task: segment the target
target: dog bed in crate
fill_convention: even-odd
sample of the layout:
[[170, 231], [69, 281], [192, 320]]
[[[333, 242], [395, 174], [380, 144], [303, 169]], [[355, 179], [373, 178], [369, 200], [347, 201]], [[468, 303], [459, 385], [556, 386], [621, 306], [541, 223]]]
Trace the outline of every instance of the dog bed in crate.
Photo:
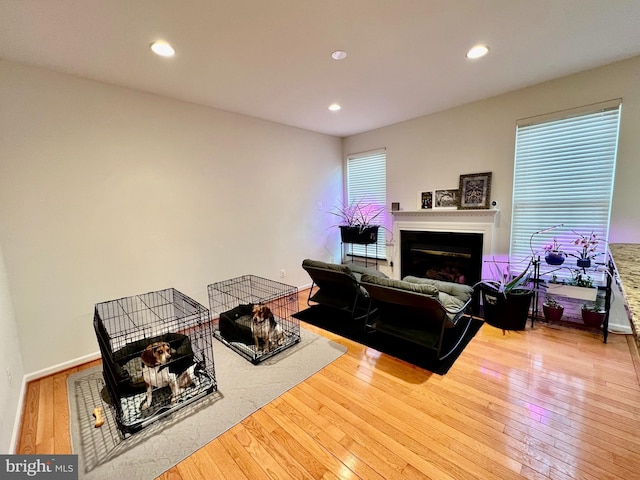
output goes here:
[[[294, 343], [300, 342], [299, 329], [295, 334], [291, 330], [283, 329], [283, 338], [279, 346], [278, 344], [268, 352], [262, 351], [255, 351], [255, 343], [251, 328], [253, 313], [253, 304], [242, 304], [230, 310], [220, 314], [218, 325], [219, 329], [214, 331], [214, 335], [223, 343], [254, 363], [258, 363], [290, 346]], [[280, 318], [274, 315], [275, 320], [282, 326], [285, 322]]]
[[189, 337], [185, 335], [174, 333], [169, 333], [151, 338], [139, 340], [126, 345], [113, 353], [114, 365], [114, 377], [116, 381], [117, 390], [120, 395], [131, 395], [147, 389], [142, 376], [142, 365], [141, 354], [148, 345], [157, 342], [168, 342], [172, 350], [172, 355], [170, 367], [173, 372], [178, 374], [186, 370], [193, 362], [193, 353]]
[[[212, 392], [215, 387], [215, 383], [201, 366], [194, 356], [189, 337], [178, 333], [169, 333], [158, 336], [133, 342], [114, 352], [114, 370], [112, 374], [116, 381], [117, 389], [122, 414], [121, 423], [124, 429], [131, 432], [141, 429], [158, 416], [169, 412], [174, 408], [184, 405], [200, 398]], [[194, 380], [173, 404], [171, 401], [172, 392], [170, 387], [154, 388], [151, 406], [143, 411], [141, 407], [146, 398], [147, 387], [142, 375], [143, 367], [141, 354], [147, 346], [156, 342], [165, 342], [170, 345], [172, 353], [171, 359], [165, 368], [178, 375], [195, 365], [194, 372]]]
[[219, 333], [227, 342], [240, 343], [251, 345], [254, 343], [253, 336], [251, 330], [252, 314], [253, 304], [242, 304], [226, 312], [221, 313], [219, 323]]

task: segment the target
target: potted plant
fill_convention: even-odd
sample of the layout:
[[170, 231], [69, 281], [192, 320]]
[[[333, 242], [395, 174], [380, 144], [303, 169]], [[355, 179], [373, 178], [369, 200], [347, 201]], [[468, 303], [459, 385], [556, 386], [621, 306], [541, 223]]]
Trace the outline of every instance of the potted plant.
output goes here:
[[582, 307], [581, 314], [583, 322], [587, 327], [600, 328], [605, 320], [606, 312], [604, 304], [604, 299], [599, 294], [594, 302], [585, 303]]
[[589, 236], [572, 231], [578, 236], [574, 242], [574, 245], [579, 248], [573, 253], [568, 253], [568, 255], [577, 258], [576, 262], [578, 267], [583, 269], [583, 271], [591, 266], [591, 261], [598, 255], [597, 250], [599, 242], [597, 235], [593, 232]]
[[583, 273], [582, 269], [579, 268], [571, 272], [572, 276], [570, 280], [568, 280], [568, 285], [586, 288], [593, 288], [593, 278], [590, 276]]
[[524, 330], [535, 288], [530, 283], [532, 262], [530, 258], [527, 267], [513, 279], [508, 280], [511, 276], [509, 265], [507, 265], [506, 272], [502, 271], [494, 261], [492, 265], [495, 279], [481, 281], [479, 285], [482, 296], [485, 322], [495, 327], [505, 330]]
[[544, 247], [545, 255], [545, 262], [550, 265], [554, 266], [558, 266], [563, 264], [566, 258], [565, 252], [560, 249], [560, 245], [556, 238], [553, 238], [552, 243]]
[[341, 203], [331, 211], [329, 213], [340, 218], [341, 221], [339, 225], [342, 243], [365, 244], [372, 244], [377, 242], [379, 226], [372, 223], [384, 210], [385, 208], [372, 202], [365, 202], [363, 199], [349, 204]]
[[589, 327], [599, 328], [603, 323], [606, 315], [606, 311], [594, 303], [592, 304], [584, 304], [581, 311], [582, 319], [584, 324]]
[[544, 317], [547, 322], [555, 322], [560, 320], [563, 314], [564, 306], [562, 305], [553, 298], [547, 297], [543, 303], [543, 313]]

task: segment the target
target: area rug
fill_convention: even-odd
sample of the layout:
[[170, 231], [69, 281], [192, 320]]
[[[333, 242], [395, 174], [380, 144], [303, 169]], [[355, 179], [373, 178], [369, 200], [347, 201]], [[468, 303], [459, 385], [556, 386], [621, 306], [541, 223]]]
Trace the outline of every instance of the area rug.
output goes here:
[[446, 374], [469, 342], [475, 335], [483, 324], [481, 320], [472, 319], [471, 324], [462, 341], [455, 351], [442, 361], [438, 360], [434, 351], [405, 340], [379, 332], [364, 332], [363, 321], [354, 321], [348, 313], [318, 305], [314, 305], [293, 315], [296, 318], [385, 353], [440, 375]]
[[[138, 432], [125, 438], [120, 435], [114, 417], [100, 394], [104, 386], [101, 366], [91, 368], [70, 376], [67, 381], [69, 401], [69, 422], [73, 452], [79, 456], [79, 478], [91, 480], [115, 479], [146, 480], [155, 478], [257, 410], [318, 371], [347, 352], [345, 347], [301, 327], [301, 341], [289, 348], [257, 365], [251, 363], [218, 341], [214, 342], [214, 362], [218, 391], [155, 422]], [[94, 428], [93, 409], [99, 405], [105, 413], [105, 424], [100, 428]]]

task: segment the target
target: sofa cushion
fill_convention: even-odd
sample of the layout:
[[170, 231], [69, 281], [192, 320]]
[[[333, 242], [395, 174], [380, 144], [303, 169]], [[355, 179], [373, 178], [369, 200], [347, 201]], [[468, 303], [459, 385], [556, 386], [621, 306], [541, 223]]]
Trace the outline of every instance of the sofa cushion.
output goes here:
[[355, 264], [339, 264], [329, 263], [317, 260], [305, 259], [302, 264], [304, 268], [306, 266], [311, 267], [322, 268], [339, 272], [346, 274], [354, 278], [359, 283], [363, 274], [369, 275], [384, 278], [388, 278], [385, 274], [377, 270]]
[[353, 276], [353, 272], [348, 265], [343, 265], [308, 259], [305, 259], [302, 265], [305, 266], [317, 268], [322, 268], [339, 272], [349, 275]]
[[407, 282], [418, 284], [426, 284], [435, 286], [440, 292], [456, 298], [463, 304], [467, 302], [474, 292], [473, 287], [467, 285], [444, 281], [410, 276], [406, 276], [403, 280]]
[[449, 312], [453, 312], [457, 311], [464, 306], [465, 302], [458, 297], [450, 295], [445, 292], [440, 292], [438, 298], [440, 302]]
[[457, 311], [464, 306], [466, 302], [470, 299], [474, 291], [472, 287], [467, 285], [437, 280], [411, 276], [407, 276], [403, 280], [412, 284], [427, 285], [432, 285], [439, 289], [439, 294], [438, 299], [445, 308], [451, 312]]
[[435, 299], [439, 299], [439, 291], [436, 286], [429, 284], [414, 283], [386, 278], [366, 274], [362, 276], [362, 282], [375, 284], [417, 293], [425, 295]]

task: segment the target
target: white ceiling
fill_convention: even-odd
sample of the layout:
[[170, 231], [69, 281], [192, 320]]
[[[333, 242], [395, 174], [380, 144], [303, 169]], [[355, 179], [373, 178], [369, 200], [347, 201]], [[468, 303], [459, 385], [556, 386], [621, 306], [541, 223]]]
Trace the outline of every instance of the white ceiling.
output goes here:
[[[640, 0], [0, 0], [0, 57], [97, 80], [342, 137], [403, 121], [640, 54]], [[156, 39], [168, 40], [178, 52], [173, 59], [154, 56], [147, 46]], [[487, 43], [491, 52], [484, 59], [472, 61], [465, 58], [466, 51], [476, 43]], [[338, 48], [348, 51], [347, 59], [333, 61], [329, 54]], [[343, 110], [331, 113], [327, 107], [337, 101]]]

